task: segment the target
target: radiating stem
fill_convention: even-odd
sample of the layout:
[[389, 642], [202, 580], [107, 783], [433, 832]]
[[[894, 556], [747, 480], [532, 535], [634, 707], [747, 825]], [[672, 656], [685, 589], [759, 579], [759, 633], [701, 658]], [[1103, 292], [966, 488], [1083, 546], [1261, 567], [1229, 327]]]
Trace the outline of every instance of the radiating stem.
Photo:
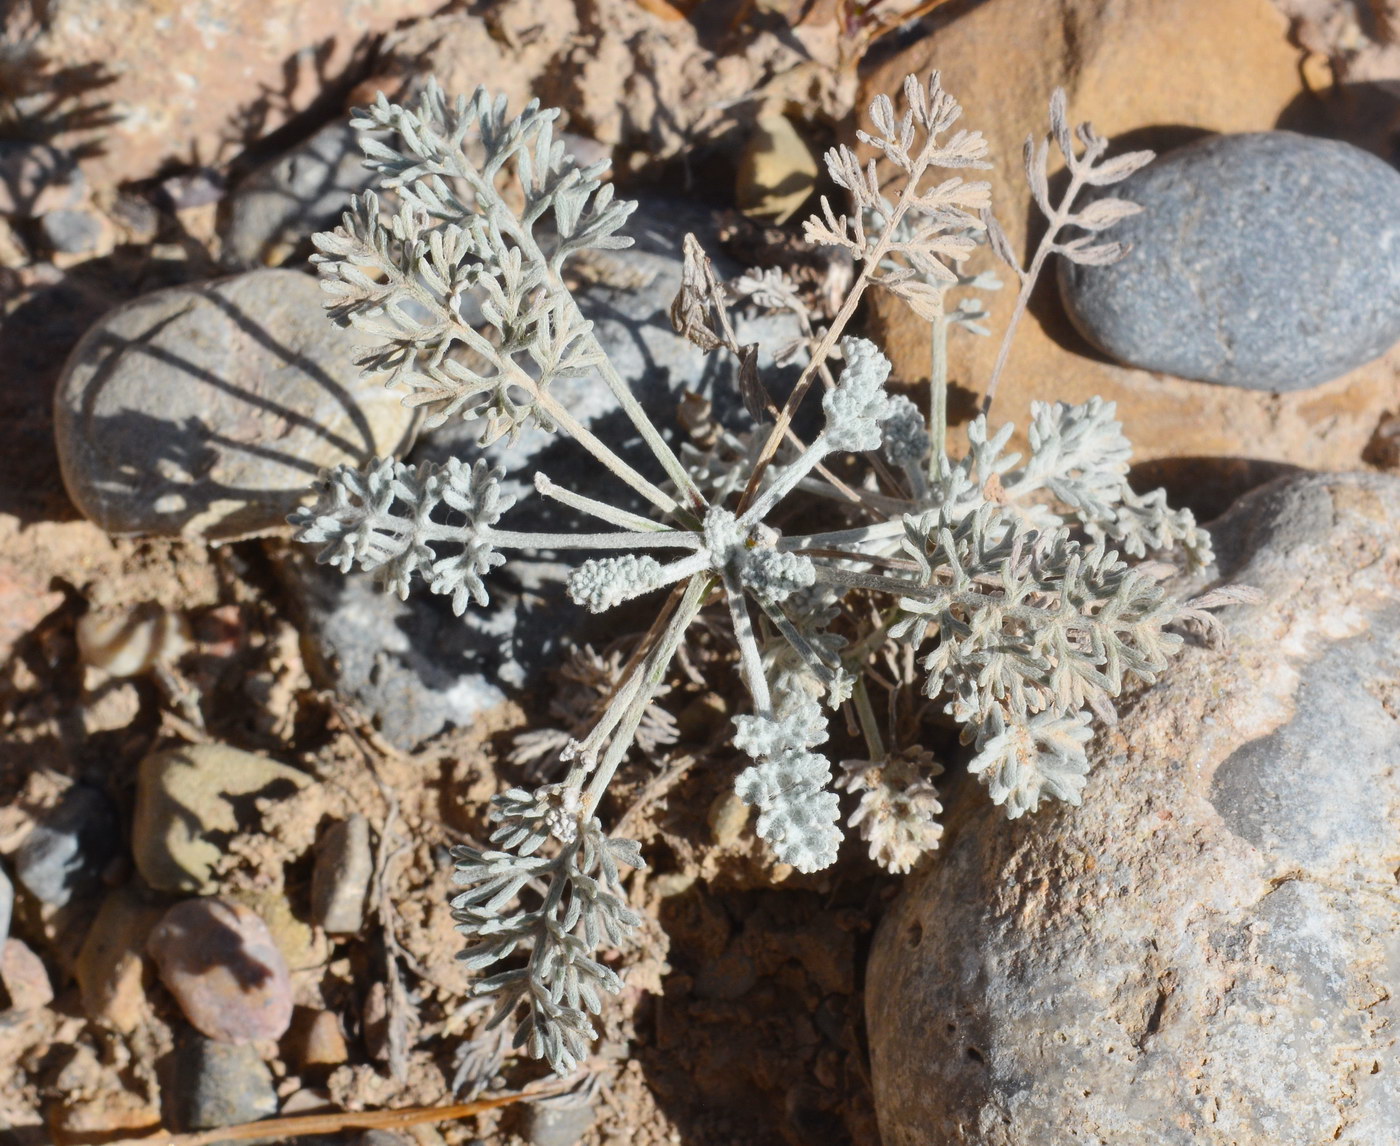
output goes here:
[[657, 642], [634, 670], [637, 685], [605, 753], [593, 774], [584, 795], [582, 814], [585, 819], [592, 816], [615, 771], [630, 747], [637, 728], [689, 625], [698, 613], [712, 583], [711, 574], [701, 573], [693, 577], [687, 586], [676, 609]]

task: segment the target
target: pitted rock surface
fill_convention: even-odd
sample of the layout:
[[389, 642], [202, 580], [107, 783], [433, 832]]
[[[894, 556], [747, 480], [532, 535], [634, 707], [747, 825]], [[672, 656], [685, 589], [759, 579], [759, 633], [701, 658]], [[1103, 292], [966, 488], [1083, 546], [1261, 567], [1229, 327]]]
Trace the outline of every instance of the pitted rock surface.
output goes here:
[[1222, 577], [1263, 589], [1266, 603], [1226, 610], [1227, 648], [1189, 647], [1156, 686], [1124, 704], [1118, 728], [1097, 735], [1083, 808], [1059, 808], [1009, 824], [972, 784], [954, 791], [945, 853], [909, 885], [881, 925], [867, 975], [867, 1007], [876, 1100], [886, 1146], [958, 1141], [975, 1146], [1026, 1146], [1065, 1141], [1163, 1146], [1260, 1146], [1400, 1142], [1400, 1072], [1395, 1068], [1400, 1011], [1400, 685], [1400, 481], [1375, 475], [1311, 475], [1268, 486], [1243, 499], [1214, 529]]

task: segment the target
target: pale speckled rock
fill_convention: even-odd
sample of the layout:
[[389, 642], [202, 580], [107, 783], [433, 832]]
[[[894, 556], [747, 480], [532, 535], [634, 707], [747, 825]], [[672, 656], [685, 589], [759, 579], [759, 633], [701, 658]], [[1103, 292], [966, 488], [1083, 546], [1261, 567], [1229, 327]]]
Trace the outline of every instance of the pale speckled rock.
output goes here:
[[285, 515], [299, 504], [320, 468], [393, 452], [405, 446], [414, 415], [374, 379], [364, 379], [353, 360], [357, 337], [337, 328], [323, 312], [321, 291], [314, 277], [292, 271], [260, 270], [206, 284], [155, 291], [107, 313], [71, 352], [55, 392], [55, 436], [65, 485], [75, 505], [110, 533], [180, 535], [219, 541], [285, 529]]
[[1256, 390], [1299, 390], [1336, 378], [1384, 353], [1400, 336], [1400, 175], [1385, 161], [1346, 143], [1277, 131], [1214, 136], [1170, 152], [1111, 190], [1144, 209], [1114, 226], [1112, 238], [1131, 247], [1125, 257], [1108, 267], [1079, 266], [1061, 259], [1058, 276], [1065, 308], [1083, 336], [1112, 358], [1142, 369]]
[[215, 898], [186, 900], [169, 909], [149, 937], [146, 949], [156, 963], [160, 977], [191, 1024], [208, 1038], [222, 1042], [239, 1043], [279, 1038], [289, 1027], [293, 1009], [289, 967], [260, 916], [242, 905]]
[[1400, 851], [1400, 480], [1374, 475], [1309, 475], [1273, 484], [1245, 498], [1215, 527], [1221, 574], [1266, 592], [1265, 604], [1226, 611], [1229, 649], [1190, 648], [1157, 686], [1124, 705], [1119, 728], [1096, 738], [1085, 804], [1008, 823], [971, 783], [953, 794], [947, 852], [906, 890], [881, 924], [868, 968], [866, 998], [876, 1102], [885, 1146], [957, 1141], [972, 1146], [1035, 1146], [1055, 1142], [1144, 1146], [1365, 1146], [1400, 1141], [1400, 906], [1395, 893]]
[[330, 934], [355, 934], [363, 925], [365, 899], [373, 872], [373, 861], [368, 820], [359, 813], [330, 825], [316, 843], [312, 885], [312, 919]]
[[156, 753], [143, 760], [139, 769], [133, 827], [133, 855], [137, 869], [154, 889], [175, 892], [206, 892], [215, 889], [209, 873], [224, 853], [220, 840], [240, 827], [233, 798], [245, 798], [261, 793], [275, 797], [280, 789], [290, 792], [310, 781], [306, 774], [268, 759], [218, 744], [184, 746]]

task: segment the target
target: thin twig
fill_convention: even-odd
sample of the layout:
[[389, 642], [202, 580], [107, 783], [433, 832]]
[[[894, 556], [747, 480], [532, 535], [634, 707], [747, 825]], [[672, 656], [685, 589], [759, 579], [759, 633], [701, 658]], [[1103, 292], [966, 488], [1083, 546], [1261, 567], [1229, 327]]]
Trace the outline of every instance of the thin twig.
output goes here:
[[562, 1093], [567, 1087], [558, 1082], [467, 1103], [377, 1111], [318, 1113], [277, 1118], [194, 1132], [177, 1134], [163, 1130], [151, 1135], [109, 1141], [105, 1146], [210, 1146], [216, 1142], [256, 1139], [285, 1139], [317, 1134], [330, 1134], [349, 1129], [379, 1129], [392, 1130], [430, 1123], [459, 1120], [519, 1102]]

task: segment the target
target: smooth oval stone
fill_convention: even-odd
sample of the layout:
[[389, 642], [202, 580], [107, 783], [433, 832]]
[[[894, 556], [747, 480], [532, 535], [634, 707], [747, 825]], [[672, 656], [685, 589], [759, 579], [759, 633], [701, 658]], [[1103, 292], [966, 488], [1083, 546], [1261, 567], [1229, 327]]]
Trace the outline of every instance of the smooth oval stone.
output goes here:
[[1081, 808], [1056, 807], [1009, 823], [972, 780], [950, 792], [949, 846], [904, 891], [881, 922], [866, 971], [866, 1006], [876, 1107], [885, 1146], [956, 1142], [970, 1146], [1039, 1146], [1072, 1142], [1140, 1146], [1269, 1146], [1339, 1142], [1356, 1146], [1400, 1142], [1400, 1072], [1395, 1069], [1400, 1010], [1400, 833], [1400, 725], [1396, 683], [1400, 657], [1400, 479], [1373, 474], [1307, 475], [1272, 484], [1242, 499], [1213, 529], [1221, 577], [1263, 590], [1263, 604], [1224, 611], [1226, 647], [1188, 646], [1153, 687], [1120, 707], [1120, 723], [1091, 742], [1092, 769]]
[[1060, 292], [1069, 317], [1091, 343], [1121, 363], [1176, 376], [1259, 390], [1298, 391], [1338, 377], [1384, 353], [1400, 336], [1400, 174], [1375, 156], [1344, 143], [1279, 131], [1210, 137], [1167, 154], [1106, 193], [1140, 204], [1145, 210], [1116, 224], [1104, 237], [1130, 244], [1128, 255], [1107, 267], [1079, 266], [1060, 259]]
[[288, 1028], [292, 1014], [291, 982], [287, 963], [261, 918], [248, 908], [219, 898], [186, 900], [169, 909], [148, 938], [147, 951], [156, 962], [160, 977], [192, 1025], [212, 1040], [236, 1043], [279, 1038]]
[[153, 292], [113, 310], [88, 331], [70, 354], [55, 394], [55, 433], [64, 482], [76, 506], [110, 533], [167, 535], [226, 540], [279, 530], [321, 468], [401, 451], [411, 430], [414, 414], [376, 380], [362, 378], [353, 350], [365, 337], [336, 327], [322, 310], [322, 294], [314, 277], [290, 271], [258, 270], [215, 282]]

